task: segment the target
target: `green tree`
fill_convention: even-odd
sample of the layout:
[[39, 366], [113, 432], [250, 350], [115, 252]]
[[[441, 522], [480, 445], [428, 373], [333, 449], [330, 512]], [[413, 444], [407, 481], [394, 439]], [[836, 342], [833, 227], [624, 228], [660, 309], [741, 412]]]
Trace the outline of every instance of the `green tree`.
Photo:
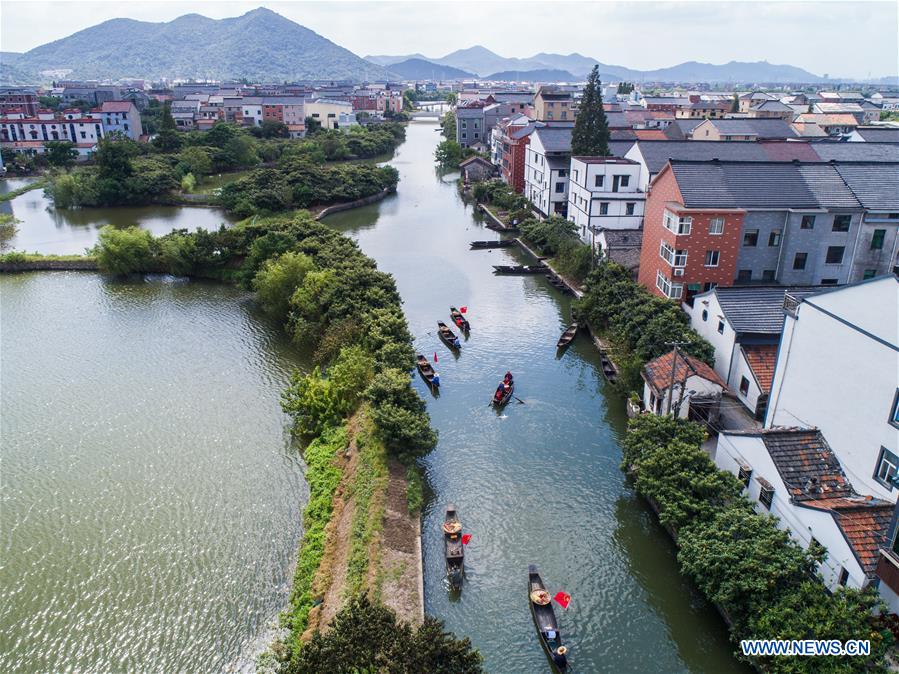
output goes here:
[[182, 177], [181, 182], [181, 188], [183, 192], [189, 193], [193, 192], [196, 186], [196, 181], [195, 177], [193, 173], [187, 173]]
[[456, 105], [458, 101], [458, 95], [454, 92], [448, 92], [445, 99], [446, 103], [452, 106]]
[[310, 374], [303, 374], [297, 371], [293, 374], [291, 382], [282, 395], [282, 410], [293, 418], [295, 434], [308, 439], [321, 435], [327, 429], [336, 427], [341, 423], [344, 414], [341, 402], [332, 382], [324, 376], [320, 368], [316, 366]]
[[306, 136], [314, 135], [314, 134], [322, 129], [322, 125], [319, 120], [308, 115], [305, 119], [305, 130]]
[[174, 119], [171, 113], [171, 106], [167, 101], [164, 105], [159, 123], [159, 129], [152, 142], [155, 147], [164, 152], [173, 152], [178, 150], [182, 144], [182, 139], [179, 133]]
[[153, 238], [150, 233], [137, 227], [129, 227], [122, 230], [108, 224], [100, 230], [98, 243], [94, 250], [99, 268], [104, 272], [121, 275], [142, 271], [146, 271], [149, 267], [153, 256]]
[[48, 163], [52, 166], [60, 168], [67, 168], [73, 165], [78, 156], [78, 153], [75, 144], [68, 141], [46, 141], [44, 145], [46, 152], [46, 156]]
[[257, 127], [252, 127], [250, 131], [255, 136], [262, 138], [285, 138], [289, 137], [289, 129], [284, 123], [273, 119], [266, 119]]
[[449, 138], [439, 143], [435, 151], [435, 159], [442, 168], [457, 168], [462, 160], [463, 153], [462, 147], [454, 140]]
[[252, 138], [245, 135], [239, 135], [229, 140], [224, 147], [224, 151], [229, 155], [236, 166], [246, 167], [256, 165], [259, 160], [256, 151], [256, 145]]
[[208, 175], [212, 172], [212, 160], [210, 155], [210, 151], [206, 148], [197, 146], [191, 146], [180, 151], [178, 155], [178, 161], [179, 167], [183, 173], [191, 173], [196, 177], [200, 177]]
[[394, 612], [381, 604], [372, 602], [363, 594], [353, 597], [337, 615], [326, 633], [316, 632], [311, 640], [297, 652], [285, 670], [286, 674], [297, 674], [309, 672], [334, 673], [365, 672], [381, 672], [447, 674], [478, 674], [483, 671], [481, 666], [482, 658], [467, 638], [458, 639], [445, 631], [441, 622], [428, 616], [419, 628], [398, 620]]
[[595, 65], [588, 78], [580, 104], [571, 139], [571, 149], [572, 155], [581, 156], [610, 156], [609, 144], [610, 134], [606, 117], [602, 102], [602, 85], [599, 78], [598, 65]]
[[0, 213], [0, 252], [5, 252], [10, 246], [10, 241], [14, 238], [18, 231], [17, 225], [20, 223], [12, 214]]
[[449, 110], [444, 115], [442, 122], [442, 134], [447, 139], [455, 141], [456, 137], [456, 115], [453, 110]]
[[739, 113], [739, 97], [736, 91], [733, 95], [731, 107], [730, 113]]
[[307, 274], [315, 269], [311, 259], [302, 253], [287, 252], [266, 262], [256, 275], [253, 282], [253, 286], [260, 302], [266, 310], [283, 321], [287, 318], [290, 307], [290, 301], [297, 288], [301, 286]]

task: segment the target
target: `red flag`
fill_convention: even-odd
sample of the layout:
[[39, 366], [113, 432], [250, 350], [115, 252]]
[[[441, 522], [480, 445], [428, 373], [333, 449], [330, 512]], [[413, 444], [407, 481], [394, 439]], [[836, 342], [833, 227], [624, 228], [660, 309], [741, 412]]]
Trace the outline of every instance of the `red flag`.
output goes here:
[[437, 352], [434, 352], [434, 361], [435, 363], [439, 361], [438, 360]]
[[466, 306], [462, 306], [461, 308], [460, 306], [460, 313], [464, 314], [465, 313], [467, 312], [467, 308]]
[[567, 593], [563, 591], [559, 591], [554, 597], [554, 600], [559, 603], [562, 607], [567, 609], [571, 600], [571, 596]]
[[462, 543], [463, 545], [467, 545], [470, 541], [473, 535], [469, 534], [463, 534], [462, 537]]

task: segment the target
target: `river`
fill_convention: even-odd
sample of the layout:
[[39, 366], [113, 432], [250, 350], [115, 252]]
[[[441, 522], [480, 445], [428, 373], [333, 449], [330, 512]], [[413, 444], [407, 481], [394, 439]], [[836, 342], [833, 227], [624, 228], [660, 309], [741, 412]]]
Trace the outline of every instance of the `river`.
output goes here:
[[0, 351], [2, 430], [2, 538], [0, 552], [0, 672], [181, 672], [252, 671], [255, 654], [269, 643], [276, 618], [289, 596], [307, 489], [296, 449], [291, 444], [278, 399], [293, 367], [305, 365], [279, 329], [258, 312], [249, 294], [228, 286], [155, 277], [123, 283], [89, 273], [0, 274]]
[[[17, 234], [8, 243], [9, 249], [27, 252], [38, 252], [46, 254], [82, 254], [97, 243], [100, 228], [106, 225], [122, 227], [136, 225], [156, 235], [166, 234], [175, 229], [216, 229], [222, 224], [229, 224], [234, 220], [219, 208], [167, 206], [162, 205], [108, 208], [89, 208], [69, 210], [56, 210], [40, 188], [19, 195], [8, 202], [0, 202], [0, 212], [13, 214], [19, 221]], [[21, 188], [35, 179], [0, 179], [0, 195]], [[212, 178], [211, 181], [221, 181], [221, 178]]]
[[[455, 185], [456, 173], [442, 178], [434, 170], [433, 151], [440, 139], [435, 123], [413, 122], [392, 163], [401, 173], [397, 194], [378, 204], [328, 217], [327, 222], [357, 239], [364, 251], [395, 276], [419, 352], [436, 357], [443, 387], [436, 400], [415, 377], [441, 439], [436, 449], [423, 461], [432, 495], [423, 515], [425, 611], [444, 620], [448, 629], [471, 638], [491, 672], [516, 673], [547, 671], [547, 660], [538, 644], [526, 596], [527, 564], [536, 563], [552, 592], [563, 589], [573, 597], [568, 610], [558, 609], [561, 630], [570, 646], [575, 672], [745, 672], [734, 659], [722, 620], [678, 572], [674, 547], [648, 508], [627, 485], [619, 468], [621, 435], [625, 429], [624, 401], [604, 384], [596, 352], [583, 335], [560, 357], [554, 345], [570, 316], [570, 301], [539, 277], [497, 277], [490, 265], [526, 261], [522, 254], [511, 249], [469, 252], [468, 241], [497, 238], [462, 200]], [[447, 502], [455, 503], [472, 540], [466, 551], [466, 580], [460, 595], [450, 594], [443, 582], [442, 535], [439, 528]], [[449, 305], [466, 306], [473, 330], [456, 359], [436, 337], [436, 320], [447, 321]], [[499, 415], [488, 404], [504, 371], [512, 370], [521, 403], [513, 402]]]

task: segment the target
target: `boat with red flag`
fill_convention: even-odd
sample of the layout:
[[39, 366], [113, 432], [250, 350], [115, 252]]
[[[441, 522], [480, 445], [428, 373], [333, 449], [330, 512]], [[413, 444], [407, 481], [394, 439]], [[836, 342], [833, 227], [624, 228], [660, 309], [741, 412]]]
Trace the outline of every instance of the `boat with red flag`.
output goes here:
[[454, 504], [447, 504], [444, 521], [442, 527], [444, 539], [446, 574], [450, 584], [455, 590], [461, 587], [464, 573], [464, 547], [462, 527]]
[[461, 311], [455, 307], [450, 307], [450, 316], [457, 327], [465, 333], [470, 332], [470, 324], [465, 315], [467, 308], [462, 306]]
[[[548, 656], [555, 670], [564, 671], [568, 668], [567, 654], [569, 649], [562, 644], [562, 638], [552, 603], [552, 599], [537, 570], [536, 565], [528, 565], [528, 596], [531, 613], [542, 645]], [[563, 593], [558, 594], [563, 595], [567, 602], [571, 598]]]
[[493, 406], [499, 408], [504, 407], [510, 400], [513, 396], [514, 390], [514, 380], [511, 372], [507, 372], [504, 378], [498, 386], [494, 394], [492, 401]]

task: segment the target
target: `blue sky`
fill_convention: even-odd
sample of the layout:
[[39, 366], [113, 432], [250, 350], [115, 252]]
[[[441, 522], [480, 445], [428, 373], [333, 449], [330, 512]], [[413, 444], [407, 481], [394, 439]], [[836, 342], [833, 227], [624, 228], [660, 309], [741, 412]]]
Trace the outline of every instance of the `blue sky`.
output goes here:
[[831, 76], [874, 77], [897, 74], [899, 53], [897, 2], [835, 1], [793, 2], [530, 2], [442, 2], [425, 0], [417, 2], [226, 2], [206, 1], [100, 2], [80, 1], [4, 0], [0, 6], [0, 47], [7, 51], [24, 51], [108, 19], [121, 17], [164, 22], [193, 11], [216, 19], [240, 14], [263, 5], [303, 25], [362, 56], [373, 53], [421, 53], [435, 58], [457, 49], [480, 44], [504, 56], [526, 57], [542, 51], [563, 53], [578, 52], [606, 63], [644, 69], [663, 67], [690, 60], [719, 63], [735, 60], [786, 63]]

